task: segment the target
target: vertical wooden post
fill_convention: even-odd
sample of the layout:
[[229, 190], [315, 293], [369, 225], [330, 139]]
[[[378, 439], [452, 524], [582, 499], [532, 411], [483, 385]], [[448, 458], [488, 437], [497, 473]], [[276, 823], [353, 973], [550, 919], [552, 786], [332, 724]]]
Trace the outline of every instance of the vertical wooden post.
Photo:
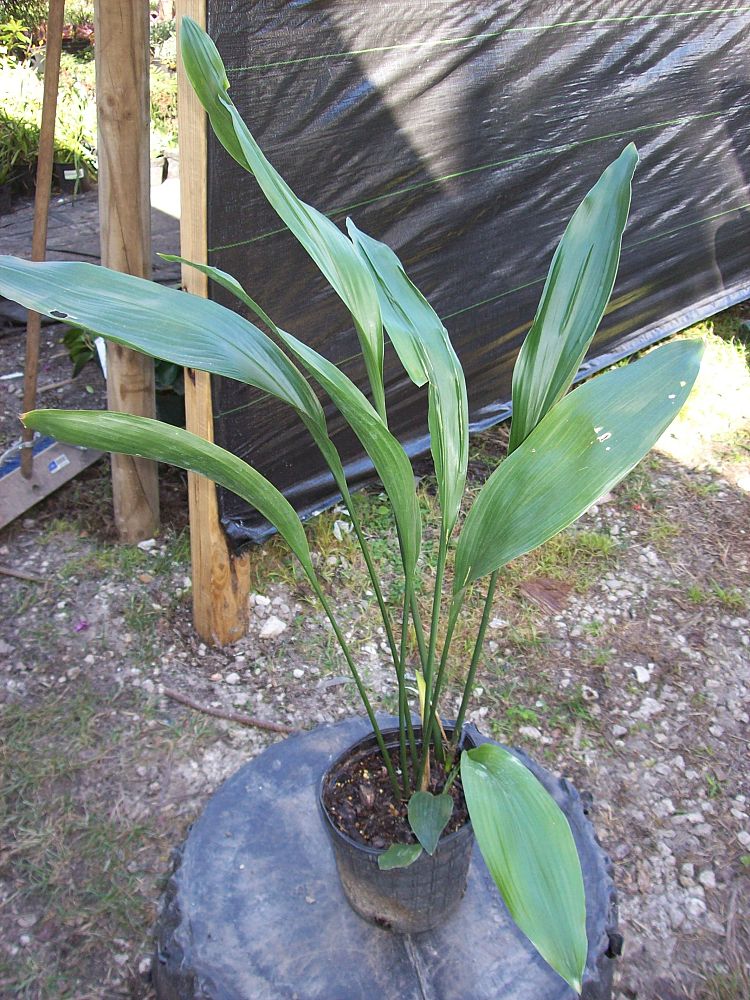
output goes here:
[[[220, 523], [215, 485], [203, 477], [189, 474], [189, 491], [194, 627], [205, 641], [222, 644], [240, 639], [247, 632], [249, 582], [249, 556], [236, 557], [230, 550]], [[207, 263], [207, 154], [206, 117], [186, 78], [178, 59], [178, 93], [181, 203], [181, 254], [186, 258], [199, 263]], [[213, 440], [213, 420], [210, 376], [187, 368], [185, 380], [186, 421], [188, 429], [208, 440]], [[205, 0], [177, 0], [178, 32], [181, 16], [189, 15], [204, 28], [206, 23]], [[183, 285], [188, 292], [205, 297], [208, 293], [208, 278], [193, 268], [183, 268]]]
[[[126, 3], [95, 0], [95, 52], [98, 126], [100, 238], [102, 263], [114, 269], [147, 278], [151, 275], [150, 195], [149, 0], [130, 0]], [[115, 517], [120, 541], [133, 542], [153, 536], [160, 526], [157, 464], [125, 455], [112, 455], [112, 477]], [[155, 413], [153, 362], [149, 357], [114, 344], [107, 344], [107, 388], [109, 409], [153, 417]]]
[[[48, 219], [54, 156], [54, 139], [64, 17], [64, 0], [50, 0], [48, 16], [44, 74], [43, 104], [36, 175], [34, 218], [32, 241], [32, 261], [44, 261], [46, 254]], [[41, 315], [30, 310], [28, 314], [25, 353], [23, 409], [25, 413], [36, 407], [41, 331]], [[33, 430], [24, 427], [22, 437], [24, 446], [21, 453], [21, 473], [27, 479], [31, 478], [33, 465]]]

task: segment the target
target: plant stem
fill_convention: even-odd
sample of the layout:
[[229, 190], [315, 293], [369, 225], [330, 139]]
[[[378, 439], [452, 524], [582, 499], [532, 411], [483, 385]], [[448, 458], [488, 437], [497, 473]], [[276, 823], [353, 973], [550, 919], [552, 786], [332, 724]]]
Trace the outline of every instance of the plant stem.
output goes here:
[[[429, 712], [423, 735], [423, 749], [424, 753], [421, 765], [421, 772], [423, 776], [427, 774], [427, 763], [429, 759], [429, 748], [432, 741], [438, 710], [438, 704], [448, 660], [450, 645], [458, 618], [459, 604], [455, 609], [452, 607], [437, 676], [432, 697], [429, 702]], [[439, 742], [436, 735], [436, 744]]]
[[454, 751], [460, 737], [468, 704], [471, 694], [478, 665], [480, 658], [485, 634], [490, 618], [495, 591], [499, 574], [498, 569], [491, 574], [485, 601], [483, 613], [474, 648], [472, 659], [464, 687], [462, 699], [457, 719], [452, 741]]
[[416, 638], [423, 672], [426, 665], [426, 645], [423, 625], [421, 619], [421, 614], [413, 587], [410, 596], [410, 603]]
[[378, 576], [373, 563], [368, 543], [362, 530], [361, 523], [355, 509], [354, 503], [345, 480], [338, 484], [342, 491], [342, 496], [352, 522], [355, 533], [367, 567], [368, 572], [379, 607], [392, 657], [396, 670], [398, 670], [398, 654], [390, 615], [383, 596]]
[[408, 636], [408, 602], [405, 594], [402, 621], [400, 670], [397, 670], [398, 688], [399, 723], [399, 738], [400, 760], [402, 772], [402, 781], [405, 797], [410, 794], [411, 786], [406, 756], [406, 739], [407, 727], [409, 735], [410, 755], [414, 767], [416, 754], [406, 691], [405, 678], [405, 663], [406, 647]]
[[437, 561], [434, 589], [428, 653], [424, 673], [427, 703], [430, 703], [432, 698], [432, 688], [434, 664], [438, 633], [443, 581], [447, 551], [447, 540], [445, 533], [441, 531]]
[[[425, 705], [428, 710], [428, 720], [425, 724], [423, 719], [423, 753], [420, 770], [421, 775], [420, 788], [424, 791], [429, 781], [429, 754], [436, 706], [433, 691], [433, 675], [438, 633], [443, 583], [447, 552], [447, 534], [445, 530], [441, 530], [436, 568], [428, 654], [424, 671], [425, 689]], [[438, 747], [439, 740], [435, 740], [436, 758], [442, 760], [442, 746]]]
[[317, 596], [332, 626], [355, 682], [359, 694], [366, 711], [382, 756], [396, 800], [401, 801], [401, 791], [396, 773], [363, 683], [353, 660], [350, 649], [334, 615], [329, 603], [319, 583], [316, 580], [313, 584]]
[[453, 766], [443, 787], [442, 791], [443, 795], [449, 791], [459, 772], [460, 768], [460, 762], [456, 762]]

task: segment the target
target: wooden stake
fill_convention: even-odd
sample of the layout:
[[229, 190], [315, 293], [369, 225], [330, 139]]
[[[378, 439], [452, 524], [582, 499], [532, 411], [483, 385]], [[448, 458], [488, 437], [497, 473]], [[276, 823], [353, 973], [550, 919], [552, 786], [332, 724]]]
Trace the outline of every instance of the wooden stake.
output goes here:
[[[32, 261], [44, 261], [46, 254], [47, 231], [54, 153], [54, 135], [61, 55], [64, 14], [64, 0], [50, 0], [48, 18], [45, 56], [43, 100], [36, 179], [33, 234], [32, 239]], [[28, 314], [25, 354], [23, 408], [24, 413], [34, 409], [36, 404], [40, 346], [41, 315], [30, 310]], [[21, 475], [28, 480], [32, 476], [33, 454], [31, 446], [33, 439], [33, 430], [24, 427], [22, 436], [23, 446], [21, 452]]]
[[[131, 0], [127, 3], [114, 3], [110, 0], [95, 0], [95, 43], [99, 170], [99, 209], [102, 264], [114, 269], [142, 277], [151, 277], [150, 199], [149, 0]], [[156, 535], [159, 525], [158, 473], [156, 464], [136, 457], [112, 455], [112, 473], [115, 519], [121, 542], [133, 542]], [[107, 389], [109, 409], [153, 417], [155, 412], [153, 360], [115, 344], [107, 344]]]
[[[194, 625], [201, 638], [208, 642], [222, 644], [234, 641], [245, 635], [247, 630], [250, 562], [247, 555], [238, 557], [230, 549], [219, 520], [218, 502], [214, 484], [200, 476], [188, 474], [189, 494]], [[206, 117], [180, 66], [178, 72], [181, 208], [181, 255], [200, 264], [207, 262], [207, 154]], [[210, 376], [188, 368], [185, 380], [186, 428], [208, 440], [213, 440], [213, 421]], [[206, 21], [205, 0], [177, 0], [178, 26], [181, 16], [189, 15], [205, 28]], [[188, 292], [206, 297], [208, 293], [208, 279], [195, 269], [185, 267], [183, 271], [183, 285]]]

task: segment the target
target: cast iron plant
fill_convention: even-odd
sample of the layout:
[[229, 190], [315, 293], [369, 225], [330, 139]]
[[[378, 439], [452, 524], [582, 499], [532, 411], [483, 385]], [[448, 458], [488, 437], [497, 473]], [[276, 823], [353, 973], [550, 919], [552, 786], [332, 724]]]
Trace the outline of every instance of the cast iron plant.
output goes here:
[[[395, 800], [406, 804], [416, 843], [392, 845], [380, 858], [381, 868], [408, 865], [424, 850], [431, 854], [452, 813], [452, 795], [427, 792], [431, 756], [441, 762], [449, 784], [459, 775], [479, 848], [512, 916], [549, 964], [579, 993], [587, 954], [584, 889], [578, 856], [566, 818], [550, 796], [511, 752], [491, 744], [459, 753], [457, 746], [474, 682], [499, 571], [513, 559], [537, 547], [578, 518], [646, 455], [685, 402], [698, 372], [702, 346], [686, 339], [658, 348], [633, 363], [598, 376], [569, 391], [611, 295], [638, 153], [631, 143], [605, 171], [574, 214], [555, 253], [534, 321], [516, 361], [512, 386], [513, 415], [508, 454], [479, 491], [458, 531], [467, 473], [468, 409], [464, 374], [442, 322], [405, 273], [394, 252], [347, 221], [348, 236], [328, 218], [298, 199], [264, 156], [228, 96], [228, 80], [215, 44], [187, 17], [180, 27], [185, 70], [222, 145], [255, 179], [280, 218], [306, 250], [350, 312], [367, 370], [369, 398], [343, 372], [297, 337], [279, 328], [232, 276], [208, 265], [192, 264], [230, 292], [265, 329], [214, 302], [87, 263], [32, 263], [2, 257], [0, 292], [36, 311], [71, 322], [106, 338], [179, 365], [200, 369], [254, 386], [294, 407], [324, 456], [351, 517], [383, 619], [398, 691], [399, 751], [395, 761], [386, 751], [372, 702], [328, 595], [317, 575], [303, 526], [293, 508], [274, 486], [244, 461], [187, 431], [149, 419], [113, 412], [41, 410], [25, 414], [26, 425], [74, 444], [141, 456], [201, 473], [242, 497], [274, 525], [297, 557], [334, 630], [378, 742]], [[384, 329], [414, 386], [427, 385], [431, 442], [442, 519], [430, 621], [423, 621], [415, 595], [420, 553], [421, 523], [412, 467], [403, 447], [388, 428], [383, 375]], [[330, 397], [369, 455], [390, 501], [398, 535], [404, 582], [403, 605], [394, 610], [384, 598], [363, 529], [321, 406], [303, 371]], [[489, 576], [485, 605], [472, 658], [464, 669], [463, 693], [452, 739], [443, 737], [440, 706], [445, 691], [451, 641], [469, 586]], [[414, 738], [407, 659], [414, 639], [423, 741]]]

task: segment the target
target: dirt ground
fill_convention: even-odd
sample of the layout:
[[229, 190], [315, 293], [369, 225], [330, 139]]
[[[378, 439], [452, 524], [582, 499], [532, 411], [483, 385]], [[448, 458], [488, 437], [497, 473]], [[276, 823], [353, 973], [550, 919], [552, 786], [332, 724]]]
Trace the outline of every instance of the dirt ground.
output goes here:
[[[625, 943], [616, 993], [619, 1000], [739, 1000], [750, 997], [750, 770], [750, 376], [746, 346], [732, 341], [747, 313], [738, 309], [692, 331], [708, 342], [703, 373], [686, 411], [639, 469], [562, 536], [508, 569], [496, 598], [471, 718], [488, 734], [522, 747], [593, 795], [595, 826], [615, 865]], [[115, 544], [106, 462], [100, 462], [0, 533], [0, 565], [22, 576], [0, 575], [0, 768], [0, 997], [83, 999], [149, 998], [150, 932], [172, 849], [220, 781], [280, 735], [195, 713], [169, 697], [171, 690], [218, 711], [237, 711], [292, 727], [308, 727], [358, 712], [356, 694], [321, 613], [278, 541], [253, 554], [254, 589], [247, 637], [224, 649], [208, 648], [193, 634], [184, 478], [173, 471], [162, 475], [163, 531], [152, 543], [129, 549]], [[394, 705], [394, 686], [364, 573], [341, 512], [330, 512], [309, 524], [310, 541], [366, 676], [385, 709]], [[395, 541], [384, 501], [375, 489], [357, 498], [388, 590]], [[46, 405], [83, 405], [101, 397], [102, 380], [90, 366], [74, 382], [47, 391]], [[476, 488], [501, 455], [505, 436], [501, 427], [474, 440], [470, 467]], [[71, 375], [55, 328], [47, 328], [42, 381], [53, 383]], [[20, 380], [0, 380], [0, 428], [7, 443], [13, 438]], [[13, 331], [0, 338], [0, 376], [20, 370], [22, 338]], [[427, 474], [420, 489], [428, 524], [424, 560], [433, 558], [434, 495]], [[478, 592], [455, 650], [463, 652], [480, 611]]]

